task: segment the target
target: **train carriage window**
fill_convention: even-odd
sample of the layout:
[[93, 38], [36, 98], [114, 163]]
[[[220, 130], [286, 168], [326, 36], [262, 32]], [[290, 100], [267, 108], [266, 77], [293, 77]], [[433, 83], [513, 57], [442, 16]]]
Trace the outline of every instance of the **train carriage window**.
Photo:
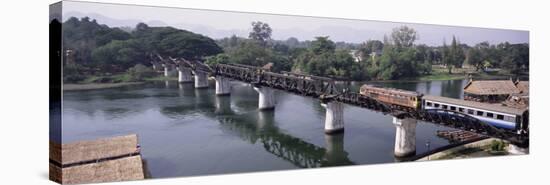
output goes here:
[[468, 114], [474, 115], [472, 114], [474, 114], [474, 110], [468, 109]]
[[492, 118], [494, 117], [494, 114], [492, 113], [487, 113], [486, 116]]
[[456, 107], [454, 106], [452, 106], [451, 105], [450, 110], [455, 111], [456, 111]]
[[434, 107], [439, 108], [440, 104], [436, 103], [435, 102]]
[[504, 116], [499, 114], [497, 114], [497, 119], [502, 120], [504, 119]]
[[449, 107], [446, 105], [442, 105], [443, 110], [444, 109], [447, 109]]
[[477, 115], [479, 116], [483, 116], [484, 112], [482, 111], [477, 111]]
[[459, 107], [458, 111], [459, 109], [459, 112], [464, 112], [464, 108]]
[[427, 102], [426, 105], [428, 106], [432, 106], [432, 103], [431, 102]]

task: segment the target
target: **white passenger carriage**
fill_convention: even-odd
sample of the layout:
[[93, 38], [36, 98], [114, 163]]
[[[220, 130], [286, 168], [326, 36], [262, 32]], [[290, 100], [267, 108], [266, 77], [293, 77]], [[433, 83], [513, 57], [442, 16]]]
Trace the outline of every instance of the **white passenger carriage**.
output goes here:
[[528, 108], [517, 108], [505, 106], [498, 104], [492, 104], [476, 102], [444, 97], [426, 95], [423, 96], [422, 107], [427, 110], [434, 109], [445, 110], [457, 113], [468, 115], [496, 127], [515, 130], [526, 130], [528, 119]]

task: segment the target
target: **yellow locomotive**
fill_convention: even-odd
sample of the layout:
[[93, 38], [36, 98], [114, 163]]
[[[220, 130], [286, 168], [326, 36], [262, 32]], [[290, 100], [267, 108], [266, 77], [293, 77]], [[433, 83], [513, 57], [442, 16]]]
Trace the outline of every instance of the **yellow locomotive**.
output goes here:
[[421, 108], [422, 98], [423, 94], [417, 92], [400, 90], [391, 88], [383, 88], [377, 87], [370, 85], [363, 85], [360, 89], [360, 94], [377, 100], [386, 103], [395, 108], [406, 110], [416, 110]]

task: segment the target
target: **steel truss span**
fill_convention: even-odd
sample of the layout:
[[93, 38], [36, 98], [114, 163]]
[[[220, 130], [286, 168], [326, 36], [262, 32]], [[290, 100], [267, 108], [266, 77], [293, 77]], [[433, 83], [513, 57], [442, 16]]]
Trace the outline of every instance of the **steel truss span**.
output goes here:
[[432, 109], [428, 110], [420, 109], [404, 109], [389, 105], [367, 96], [358, 93], [350, 92], [348, 88], [337, 88], [333, 79], [324, 77], [286, 72], [279, 73], [271, 72], [268, 67], [260, 67], [237, 64], [220, 64], [206, 65], [195, 60], [175, 59], [166, 60], [160, 56], [153, 57], [155, 62], [164, 63], [173, 63], [178, 64], [183, 67], [187, 67], [194, 71], [198, 71], [207, 72], [214, 76], [221, 76], [252, 84], [257, 87], [268, 87], [304, 96], [318, 98], [324, 103], [332, 101], [336, 101], [391, 115], [401, 119], [410, 118], [444, 126], [476, 133], [509, 141], [515, 145], [528, 147], [529, 143], [529, 135], [528, 131], [522, 131], [497, 128], [468, 115], [453, 111], [441, 109]]

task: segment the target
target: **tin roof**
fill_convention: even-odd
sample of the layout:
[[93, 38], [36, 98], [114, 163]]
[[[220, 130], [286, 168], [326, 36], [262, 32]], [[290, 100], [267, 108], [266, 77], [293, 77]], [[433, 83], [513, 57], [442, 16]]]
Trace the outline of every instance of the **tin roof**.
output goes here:
[[484, 103], [472, 101], [468, 101], [459, 99], [443, 97], [439, 96], [425, 95], [422, 99], [429, 100], [443, 103], [454, 104], [452, 105], [462, 106], [480, 109], [490, 111], [505, 113], [510, 114], [519, 115], [524, 114], [522, 113], [528, 109], [529, 108], [517, 108], [501, 105], [503, 104], [494, 104]]
[[115, 137], [86, 141], [82, 141], [65, 144], [59, 144], [50, 142], [50, 146], [58, 151], [51, 154], [51, 159], [63, 165], [68, 164], [76, 163], [84, 161], [94, 160], [118, 156], [136, 153], [136, 147], [138, 144], [138, 139], [136, 134], [130, 134], [132, 135], [120, 136]]
[[471, 81], [464, 87], [464, 91], [465, 93], [481, 95], [497, 95], [516, 94], [520, 93], [520, 91], [512, 80], [485, 80], [483, 81]]
[[518, 93], [523, 94], [524, 94], [528, 95], [529, 93], [529, 81], [520, 81], [515, 83], [517, 88], [518, 88], [520, 92]]

